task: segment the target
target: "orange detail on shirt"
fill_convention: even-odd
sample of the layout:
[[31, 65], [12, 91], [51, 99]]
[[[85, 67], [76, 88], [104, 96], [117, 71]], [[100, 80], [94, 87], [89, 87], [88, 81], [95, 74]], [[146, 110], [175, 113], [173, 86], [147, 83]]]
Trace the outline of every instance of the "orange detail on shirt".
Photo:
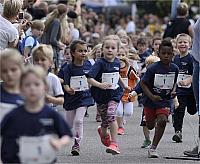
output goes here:
[[[129, 76], [127, 75], [129, 71], [128, 72], [128, 68], [127, 66], [123, 68], [120, 68], [120, 74], [122, 78], [128, 78], [128, 86], [131, 86], [129, 87], [134, 88], [136, 85], [138, 77], [137, 76], [133, 70], [131, 70]], [[128, 102], [132, 101], [131, 102], [135, 101], [135, 97], [128, 98], [129, 96], [130, 91], [129, 93], [129, 91], [125, 90], [123, 95], [121, 99], [122, 102]], [[130, 67], [129, 69], [131, 69]]]

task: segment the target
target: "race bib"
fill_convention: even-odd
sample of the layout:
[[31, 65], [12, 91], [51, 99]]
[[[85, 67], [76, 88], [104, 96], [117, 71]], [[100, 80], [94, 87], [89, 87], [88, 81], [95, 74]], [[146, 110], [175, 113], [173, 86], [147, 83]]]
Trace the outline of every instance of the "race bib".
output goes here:
[[16, 107], [18, 106], [14, 104], [2, 103], [1, 101], [0, 106], [0, 123], [6, 114], [7, 114]]
[[45, 135], [43, 136], [34, 137], [30, 137], [24, 136], [19, 138], [19, 154], [20, 160], [22, 163], [33, 164], [49, 163], [53, 162], [56, 158], [56, 152], [52, 146], [50, 144], [50, 139], [54, 137], [51, 135]]
[[155, 74], [154, 82], [154, 86], [157, 88], [162, 89], [169, 89], [171, 90], [173, 88], [174, 84], [175, 74]]
[[115, 72], [111, 73], [103, 73], [102, 76], [102, 83], [106, 83], [110, 85], [112, 86], [108, 89], [116, 89], [120, 86], [118, 85], [119, 77], [119, 72]]
[[179, 83], [179, 82], [191, 77], [191, 75], [183, 74], [178, 74], [177, 83], [178, 87], [185, 88], [190, 88], [191, 86], [191, 84], [190, 84], [186, 86], [181, 86]]
[[88, 89], [89, 89], [86, 76], [84, 75], [82, 76], [72, 76], [70, 79], [70, 87], [74, 89], [76, 91], [84, 91]]
[[128, 86], [128, 78], [122, 78], [123, 81], [126, 86]]

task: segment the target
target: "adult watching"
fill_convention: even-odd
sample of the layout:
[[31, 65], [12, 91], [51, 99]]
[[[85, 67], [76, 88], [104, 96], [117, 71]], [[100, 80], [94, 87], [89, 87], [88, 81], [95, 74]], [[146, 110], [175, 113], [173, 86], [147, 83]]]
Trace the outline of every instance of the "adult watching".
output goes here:
[[8, 0], [6, 1], [5, 1], [2, 15], [0, 15], [0, 51], [5, 49], [6, 48], [10, 47], [15, 48], [17, 45], [19, 38], [19, 33], [18, 29], [16, 29], [12, 23], [13, 22], [17, 19], [19, 13], [22, 6], [21, 0], [11, 0], [13, 1]]

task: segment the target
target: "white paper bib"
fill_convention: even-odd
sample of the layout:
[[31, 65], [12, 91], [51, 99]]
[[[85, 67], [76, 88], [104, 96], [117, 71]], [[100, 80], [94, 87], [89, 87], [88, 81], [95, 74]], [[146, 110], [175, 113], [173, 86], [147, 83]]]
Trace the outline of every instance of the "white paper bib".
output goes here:
[[191, 75], [183, 74], [178, 74], [178, 76], [177, 83], [178, 87], [185, 88], [190, 88], [191, 86], [191, 84], [190, 84], [187, 86], [181, 86], [179, 83], [179, 82], [191, 77]]
[[84, 91], [88, 89], [89, 89], [87, 79], [85, 75], [81, 76], [72, 76], [70, 79], [70, 87], [74, 89], [76, 91]]
[[106, 83], [110, 85], [112, 86], [108, 89], [116, 89], [120, 86], [118, 85], [119, 77], [119, 72], [115, 72], [111, 73], [103, 73], [102, 76], [102, 83]]
[[31, 137], [25, 137], [27, 136], [20, 137], [19, 142], [19, 154], [20, 160], [22, 163], [33, 164], [51, 163], [52, 162], [56, 159], [56, 152], [52, 146], [50, 144], [50, 139], [54, 137], [51, 135], [43, 135], [45, 136]]
[[126, 86], [128, 86], [128, 78], [122, 78], [123, 81]]
[[174, 84], [175, 74], [155, 74], [154, 82], [154, 86], [157, 88], [162, 89], [169, 89], [171, 90], [173, 88]]

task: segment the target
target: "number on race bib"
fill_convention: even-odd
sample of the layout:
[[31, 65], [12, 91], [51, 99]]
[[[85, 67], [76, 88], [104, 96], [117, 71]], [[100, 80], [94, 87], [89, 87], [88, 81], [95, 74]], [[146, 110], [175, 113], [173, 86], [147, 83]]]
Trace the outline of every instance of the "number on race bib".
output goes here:
[[108, 89], [116, 89], [120, 86], [118, 86], [119, 76], [119, 72], [116, 72], [112, 73], [103, 73], [102, 76], [102, 83], [106, 83], [110, 85], [112, 86]]
[[56, 152], [50, 143], [50, 139], [54, 137], [55, 136], [49, 135], [43, 135], [45, 136], [32, 137], [24, 136], [19, 138], [19, 153], [20, 161], [23, 163], [33, 163], [37, 164], [42, 163], [52, 163], [56, 158]]
[[155, 74], [154, 82], [154, 86], [160, 89], [172, 89], [174, 85], [175, 74]]
[[84, 76], [86, 75], [82, 76], [72, 76], [70, 79], [70, 87], [74, 89], [76, 91], [83, 91], [89, 89], [87, 81], [87, 78]]

